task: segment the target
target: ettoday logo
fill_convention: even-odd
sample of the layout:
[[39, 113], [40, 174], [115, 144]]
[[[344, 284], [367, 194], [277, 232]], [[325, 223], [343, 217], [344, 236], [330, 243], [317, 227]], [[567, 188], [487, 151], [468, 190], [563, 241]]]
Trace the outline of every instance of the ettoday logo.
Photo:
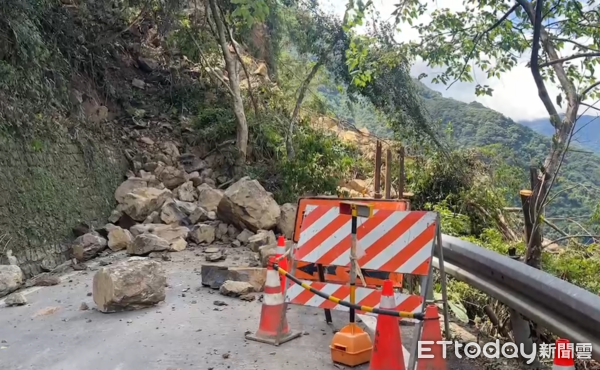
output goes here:
[[486, 343], [482, 346], [478, 343], [472, 342], [464, 344], [459, 342], [445, 341], [419, 341], [417, 357], [419, 359], [433, 358], [434, 356], [430, 353], [432, 345], [437, 344], [442, 346], [442, 357], [447, 359], [448, 345], [453, 345], [455, 356], [460, 359], [464, 357], [471, 358], [476, 358], [482, 356], [492, 359], [505, 358], [517, 358], [521, 357], [525, 359], [527, 364], [531, 364], [537, 357], [544, 358], [553, 359], [556, 354], [560, 359], [562, 357], [567, 358], [573, 354], [574, 350], [578, 359], [591, 359], [592, 349], [591, 343], [579, 343], [574, 346], [572, 343], [561, 343], [557, 346], [554, 344], [549, 344], [533, 345], [531, 351], [527, 352], [522, 344], [518, 346], [517, 344], [510, 342], [500, 344], [499, 340], [492, 342]]

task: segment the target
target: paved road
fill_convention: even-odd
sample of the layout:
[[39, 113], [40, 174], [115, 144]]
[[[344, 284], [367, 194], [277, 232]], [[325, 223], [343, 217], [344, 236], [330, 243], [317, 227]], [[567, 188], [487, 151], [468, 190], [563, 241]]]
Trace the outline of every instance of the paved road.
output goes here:
[[[83, 301], [94, 308], [91, 292], [93, 271], [73, 273], [64, 277], [63, 284], [51, 287], [35, 288], [27, 294], [29, 305], [21, 307], [0, 308], [0, 370], [143, 370], [191, 369], [214, 370], [267, 370], [340, 369], [345, 367], [332, 364], [328, 347], [333, 331], [347, 323], [347, 314], [334, 312], [334, 327], [325, 324], [322, 311], [310, 308], [294, 306], [287, 312], [291, 328], [307, 333], [298, 339], [278, 347], [244, 340], [244, 332], [257, 330], [261, 305], [258, 301], [244, 302], [237, 299], [224, 297], [207, 288], [201, 288], [199, 272], [200, 258], [182, 252], [174, 261], [165, 263], [169, 285], [166, 302], [153, 308], [133, 312], [105, 314], [92, 310], [79, 310]], [[450, 365], [449, 370], [477, 370], [471, 364]], [[412, 328], [402, 327], [403, 342], [407, 344], [412, 336]], [[214, 306], [215, 299], [226, 302], [228, 306]], [[364, 365], [355, 369], [365, 370], [369, 367]]]

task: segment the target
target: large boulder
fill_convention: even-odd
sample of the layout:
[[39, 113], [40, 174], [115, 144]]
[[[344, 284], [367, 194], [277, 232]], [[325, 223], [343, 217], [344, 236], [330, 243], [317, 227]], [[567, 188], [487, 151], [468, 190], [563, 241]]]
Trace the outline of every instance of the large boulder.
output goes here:
[[108, 243], [107, 240], [95, 232], [91, 232], [81, 236], [74, 240], [72, 244], [72, 254], [74, 258], [81, 262], [89, 260], [95, 257], [106, 248]]
[[205, 183], [197, 187], [198, 199], [198, 204], [205, 209], [210, 212], [211, 211], [216, 212], [219, 204], [223, 197], [224, 192], [222, 190], [213, 188]]
[[140, 255], [138, 256], [146, 255], [152, 252], [156, 252], [165, 251], [170, 248], [170, 243], [166, 240], [152, 234], [142, 234], [135, 237], [133, 241], [127, 248], [128, 254], [133, 255]]
[[118, 203], [122, 203], [126, 195], [136, 189], [148, 187], [148, 180], [140, 178], [132, 177], [123, 182], [115, 191], [114, 197]]
[[295, 227], [296, 216], [297, 210], [297, 205], [290, 203], [284, 203], [280, 208], [281, 210], [279, 219], [277, 225], [278, 230], [284, 235], [286, 239], [292, 239]]
[[182, 238], [184, 239], [188, 237], [189, 231], [187, 227], [173, 225], [153, 224], [140, 224], [133, 226], [130, 230], [134, 237], [143, 234], [153, 234], [161, 238], [166, 240], [171, 243], [177, 239]]
[[189, 225], [191, 223], [185, 211], [178, 206], [175, 202], [170, 200], [166, 202], [162, 207], [160, 215], [160, 219], [166, 224]]
[[164, 203], [172, 198], [172, 192], [166, 189], [160, 189], [145, 187], [147, 188], [141, 188], [135, 189], [131, 192], [125, 195], [121, 207], [122, 211], [136, 221], [143, 222], [152, 212], [160, 210]]
[[204, 243], [211, 244], [215, 239], [215, 230], [216, 230], [215, 226], [206, 224], [199, 224], [194, 226], [190, 232], [190, 236], [193, 241], [197, 243]]
[[249, 283], [256, 292], [262, 291], [265, 283], [267, 270], [266, 268], [252, 267], [233, 267], [221, 266], [217, 264], [203, 264], [201, 267], [201, 275], [202, 285], [215, 289], [219, 289], [226, 281], [236, 281]]
[[190, 202], [194, 202], [197, 198], [197, 192], [192, 181], [188, 181], [181, 185], [173, 191], [175, 197], [181, 201]]
[[152, 260], [135, 260], [131, 261], [125, 261], [115, 265], [100, 268], [93, 278], [93, 298], [100, 312], [114, 312], [140, 309], [154, 305], [165, 300], [165, 294], [166, 278], [165, 273], [160, 263]]
[[262, 187], [258, 181], [252, 180], [248, 177], [244, 177], [230, 187], [225, 191], [217, 209], [217, 213], [219, 218], [237, 226], [241, 229], [246, 228], [254, 232], [256, 232], [261, 229], [269, 230], [275, 227], [280, 216], [280, 207], [267, 191]]
[[130, 231], [117, 226], [112, 226], [108, 232], [108, 247], [113, 251], [117, 251], [125, 249], [132, 243], [133, 237]]
[[0, 297], [5, 296], [20, 288], [23, 284], [24, 280], [24, 276], [22, 270], [18, 266], [14, 265], [0, 265]]
[[165, 187], [172, 190], [185, 183], [186, 181], [186, 174], [184, 171], [172, 166], [163, 166], [157, 168], [155, 171], [156, 178], [163, 183]]

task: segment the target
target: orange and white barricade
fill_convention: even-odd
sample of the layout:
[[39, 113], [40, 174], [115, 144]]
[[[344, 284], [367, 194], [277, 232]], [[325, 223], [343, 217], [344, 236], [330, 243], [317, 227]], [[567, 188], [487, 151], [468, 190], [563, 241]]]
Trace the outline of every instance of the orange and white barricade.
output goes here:
[[[356, 232], [358, 251], [357, 261], [361, 269], [382, 271], [392, 273], [428, 276], [427, 285], [431, 284], [433, 274], [432, 259], [438, 246], [441, 246], [440, 218], [436, 212], [418, 211], [406, 211], [406, 204], [399, 200], [363, 199], [351, 199], [355, 202], [368, 203], [373, 209], [373, 215], [366, 219], [359, 219]], [[351, 228], [351, 216], [347, 214], [340, 214], [340, 204], [344, 199], [337, 198], [317, 197], [299, 199], [295, 236], [297, 243], [294, 251], [291, 275], [295, 274], [294, 267], [297, 261], [333, 266], [350, 266]], [[315, 294], [290, 280], [285, 296], [286, 303], [342, 311], [350, 311], [347, 307]], [[424, 288], [421, 295], [413, 295], [396, 292], [394, 295], [395, 311], [425, 313], [427, 288]], [[303, 280], [311, 287], [339, 300], [348, 301], [350, 294], [349, 282], [342, 284], [330, 282], [314, 282]], [[381, 301], [381, 290], [362, 286], [357, 282], [355, 303], [359, 306], [378, 307]], [[411, 359], [416, 358], [417, 345], [414, 343]], [[421, 323], [415, 341], [420, 339], [422, 327]], [[440, 263], [443, 267], [443, 257], [440, 252]], [[358, 310], [356, 312], [370, 315], [370, 313]], [[447, 304], [444, 311], [447, 321]], [[442, 282], [445, 289], [445, 274]]]

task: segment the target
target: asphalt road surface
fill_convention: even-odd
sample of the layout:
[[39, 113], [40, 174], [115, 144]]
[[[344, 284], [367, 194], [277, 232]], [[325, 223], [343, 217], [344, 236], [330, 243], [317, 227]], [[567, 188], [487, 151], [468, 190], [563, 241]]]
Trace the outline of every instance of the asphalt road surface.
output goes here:
[[[199, 268], [203, 259], [187, 252], [173, 254], [173, 261], [165, 262], [168, 284], [166, 302], [152, 308], [131, 312], [104, 314], [95, 310], [91, 295], [94, 270], [66, 274], [61, 285], [25, 290], [29, 304], [21, 307], [0, 307], [0, 370], [189, 370], [193, 369], [206, 370], [298, 370], [309, 369], [313, 370], [344, 369], [342, 365], [334, 365], [331, 360], [329, 345], [334, 332], [347, 323], [347, 313], [334, 312], [332, 325], [327, 325], [322, 310], [306, 307], [293, 306], [286, 313], [291, 329], [304, 332], [302, 336], [278, 347], [245, 340], [245, 332], [255, 332], [258, 327], [261, 305], [259, 300], [248, 302], [222, 296], [209, 288], [201, 287]], [[450, 361], [448, 370], [477, 370], [482, 368], [475, 363]], [[411, 343], [415, 328], [402, 327], [403, 343]], [[227, 306], [216, 306], [213, 301], [224, 301]], [[81, 310], [81, 303], [86, 303], [91, 309]], [[366, 370], [369, 365], [362, 365], [354, 369]]]

